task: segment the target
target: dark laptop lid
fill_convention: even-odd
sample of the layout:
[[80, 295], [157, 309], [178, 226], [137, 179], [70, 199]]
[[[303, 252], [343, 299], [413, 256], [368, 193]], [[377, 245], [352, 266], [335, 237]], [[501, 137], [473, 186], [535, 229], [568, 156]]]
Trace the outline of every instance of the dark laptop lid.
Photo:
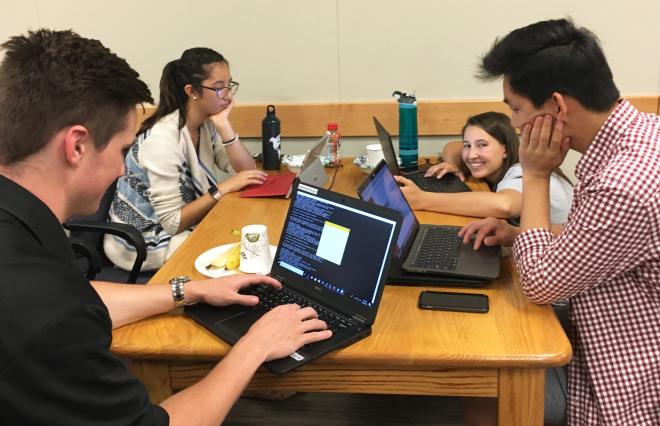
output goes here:
[[343, 195], [295, 181], [296, 183], [270, 275], [282, 281], [288, 286], [349, 316], [359, 315], [367, 324], [373, 323], [382, 294], [391, 256], [401, 225], [401, 218], [398, 212]]
[[391, 172], [384, 161], [380, 161], [377, 165], [357, 189], [359, 197], [364, 201], [387, 207], [397, 211], [402, 215], [402, 224], [395, 250], [393, 254], [398, 265], [402, 264], [419, 229], [419, 223], [417, 219], [400, 189]]
[[397, 175], [401, 174], [397, 159], [396, 153], [394, 149], [392, 141], [391, 136], [384, 127], [374, 115], [373, 120], [375, 125], [380, 143], [382, 148], [383, 154], [384, 159], [386, 163], [392, 174]]

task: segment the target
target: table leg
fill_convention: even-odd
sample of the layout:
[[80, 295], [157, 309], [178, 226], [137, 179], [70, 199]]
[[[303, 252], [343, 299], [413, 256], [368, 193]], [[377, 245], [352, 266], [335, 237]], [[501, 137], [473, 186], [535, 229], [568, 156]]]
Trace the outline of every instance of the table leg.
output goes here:
[[500, 369], [499, 376], [498, 419], [498, 424], [503, 426], [524, 425], [542, 425], [544, 412], [544, 392], [545, 370], [530, 368], [528, 369]]

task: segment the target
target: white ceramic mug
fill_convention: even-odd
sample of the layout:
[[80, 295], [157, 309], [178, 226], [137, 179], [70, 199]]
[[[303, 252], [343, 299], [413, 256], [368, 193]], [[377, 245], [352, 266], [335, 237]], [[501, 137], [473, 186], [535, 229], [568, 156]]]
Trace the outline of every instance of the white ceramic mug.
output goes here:
[[381, 144], [372, 144], [366, 146], [367, 156], [367, 163], [368, 167], [372, 168], [376, 166], [380, 161], [384, 159], [382, 148]]
[[240, 257], [241, 255], [239, 270], [246, 273], [267, 273], [271, 270], [272, 261], [266, 225], [254, 224], [244, 226], [241, 230], [241, 248]]

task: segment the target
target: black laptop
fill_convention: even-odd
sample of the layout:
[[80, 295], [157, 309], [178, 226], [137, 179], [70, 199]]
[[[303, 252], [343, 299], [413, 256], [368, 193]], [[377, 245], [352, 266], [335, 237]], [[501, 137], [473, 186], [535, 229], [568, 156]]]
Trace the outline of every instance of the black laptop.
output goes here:
[[434, 176], [428, 177], [424, 176], [425, 171], [419, 170], [407, 172], [400, 169], [398, 164], [397, 157], [392, 142], [391, 136], [374, 115], [373, 118], [374, 122], [382, 149], [385, 161], [392, 174], [403, 176], [413, 181], [421, 190], [428, 192], [441, 192], [445, 193], [468, 192], [472, 190], [452, 172], [445, 175], [440, 179]]
[[406, 276], [405, 272], [426, 275], [435, 275], [442, 278], [437, 284], [450, 285], [455, 280], [454, 286], [474, 286], [483, 285], [485, 281], [497, 278], [500, 273], [500, 246], [490, 247], [484, 246], [478, 250], [474, 250], [472, 244], [463, 244], [457, 234], [461, 227], [437, 225], [420, 225], [388, 167], [382, 160], [372, 171], [358, 189], [358, 193], [361, 199], [396, 210], [403, 216], [402, 226], [394, 253], [394, 265], [391, 270], [392, 277], [402, 281], [413, 279]]
[[202, 304], [185, 307], [185, 312], [202, 325], [230, 344], [236, 343], [261, 316], [277, 305], [291, 303], [314, 307], [322, 320], [326, 321], [334, 333], [330, 339], [304, 346], [289, 356], [264, 364], [273, 372], [283, 374], [333, 350], [353, 343], [369, 335], [377, 313], [391, 257], [401, 226], [401, 215], [396, 211], [296, 181], [288, 212], [270, 274], [283, 283], [283, 289], [278, 291], [266, 286], [252, 286], [247, 293], [259, 295], [260, 303], [255, 307], [234, 306], [218, 307]]

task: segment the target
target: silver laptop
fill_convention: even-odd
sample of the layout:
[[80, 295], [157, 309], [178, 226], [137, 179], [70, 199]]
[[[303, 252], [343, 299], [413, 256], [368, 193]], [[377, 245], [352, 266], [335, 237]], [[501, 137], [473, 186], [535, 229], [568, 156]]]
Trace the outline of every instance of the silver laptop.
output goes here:
[[323, 153], [323, 151], [328, 141], [328, 136], [324, 135], [317, 143], [314, 147], [307, 152], [303, 161], [298, 177], [299, 180], [304, 183], [316, 186], [321, 187], [327, 182], [328, 178], [324, 167], [320, 159]]

